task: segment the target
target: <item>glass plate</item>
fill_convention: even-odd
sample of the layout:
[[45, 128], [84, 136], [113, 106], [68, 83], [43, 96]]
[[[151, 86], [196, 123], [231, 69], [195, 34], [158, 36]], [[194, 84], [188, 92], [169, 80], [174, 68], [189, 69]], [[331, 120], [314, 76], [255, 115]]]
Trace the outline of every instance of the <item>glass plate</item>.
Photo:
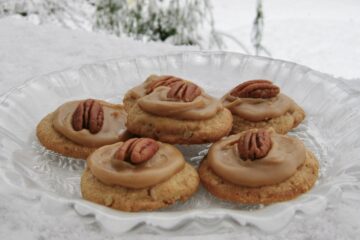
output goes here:
[[[82, 216], [94, 219], [105, 228], [115, 232], [141, 232], [199, 234], [223, 231], [237, 231], [242, 225], [253, 225], [265, 231], [276, 231], [282, 228], [295, 216], [315, 215], [328, 206], [329, 199], [339, 199], [345, 190], [353, 194], [359, 185], [360, 171], [360, 92], [352, 89], [340, 80], [293, 63], [265, 58], [225, 52], [186, 52], [177, 54], [154, 57], [141, 57], [130, 60], [117, 59], [73, 68], [32, 79], [4, 95], [0, 99], [0, 175], [1, 179], [19, 190], [20, 194], [36, 200], [47, 211], [61, 213], [71, 208]], [[308, 148], [312, 150], [320, 161], [320, 177], [312, 190], [294, 200], [265, 206], [233, 204], [215, 199], [202, 188], [190, 200], [159, 211], [151, 212], [129, 213], [113, 210], [81, 199], [79, 181], [86, 162], [82, 160], [67, 158], [47, 150], [38, 143], [35, 134], [35, 127], [44, 116], [66, 101], [91, 97], [120, 102], [126, 91], [130, 88], [140, 83], [149, 75], [154, 73], [159, 74], [171, 74], [192, 80], [216, 97], [220, 97], [227, 91], [242, 81], [253, 79], [271, 79], [281, 87], [282, 92], [290, 96], [304, 108], [307, 114], [306, 120], [296, 129], [290, 133], [302, 139]], [[206, 153], [208, 145], [196, 145], [192, 146], [179, 146], [189, 161], [196, 167]]]

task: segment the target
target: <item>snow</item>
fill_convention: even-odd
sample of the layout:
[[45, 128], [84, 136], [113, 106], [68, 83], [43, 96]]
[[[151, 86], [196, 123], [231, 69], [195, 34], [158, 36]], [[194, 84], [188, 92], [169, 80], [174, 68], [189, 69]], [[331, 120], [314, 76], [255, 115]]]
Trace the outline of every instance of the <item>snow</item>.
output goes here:
[[50, 25], [36, 26], [28, 22], [18, 18], [10, 17], [1, 20], [1, 24], [0, 45], [1, 49], [0, 54], [0, 82], [1, 86], [0, 90], [0, 94], [21, 83], [28, 78], [82, 64], [90, 63], [105, 59], [146, 55], [156, 55], [189, 49], [197, 49], [193, 47], [176, 47], [168, 44], [160, 43], [151, 43], [145, 44], [126, 38], [119, 38], [102, 34], [97, 34], [88, 32], [81, 30], [73, 30], [69, 35], [69, 30]]
[[[341, 1], [333, 0], [316, 0], [318, 1], [306, 0], [299, 1], [293, 0], [273, 0], [271, 1], [263, 1], [264, 23], [264, 31], [263, 44], [271, 53], [273, 58], [276, 58], [296, 62], [326, 73], [347, 78], [356, 78], [360, 76], [360, 70], [359, 66], [360, 58], [360, 48], [358, 47], [360, 38], [360, 2], [356, 0], [345, 0]], [[256, 5], [256, 1], [252, 0], [231, 0], [223, 1], [215, 0], [213, 3], [216, 28], [224, 32], [230, 33], [240, 40], [252, 53], [254, 52], [250, 40], [250, 35], [255, 14]], [[235, 51], [243, 51], [238, 45], [229, 40], [226, 50]]]
[[[360, 78], [360, 49], [358, 45], [360, 37], [360, 2], [356, 0], [314, 0], [273, 0], [263, 2], [265, 15], [264, 44], [270, 51], [273, 57], [297, 62], [327, 73], [348, 78]], [[51, 25], [35, 26], [21, 19], [5, 18], [0, 20], [0, 94], [32, 77], [73, 66], [112, 58], [162, 54], [175, 51], [194, 49], [187, 47], [175, 47], [167, 44], [153, 43], [144, 44], [124, 38], [119, 38], [77, 30], [67, 30]], [[121, 239], [125, 236], [115, 236], [102, 230], [98, 225], [70, 211], [58, 216], [50, 215], [42, 210], [39, 204], [35, 204], [37, 200], [21, 198], [5, 185], [1, 183], [0, 190], [0, 239]], [[347, 199], [336, 205], [332, 205], [324, 212], [311, 218], [295, 219], [281, 232], [274, 234], [264, 234], [251, 227], [244, 227], [241, 233], [236, 235], [230, 233], [207, 236], [191, 236], [192, 240], [203, 239], [323, 239], [360, 239], [360, 201]], [[250, 40], [250, 34], [255, 13], [256, 1], [252, 0], [213, 0], [214, 12], [217, 29], [234, 35], [242, 41], [249, 50], [253, 51]], [[167, 239], [167, 237], [142, 235], [140, 236], [128, 236], [127, 239]], [[229, 40], [227, 50], [236, 51], [244, 51], [237, 45]], [[187, 239], [187, 237], [175, 237], [171, 239]]]

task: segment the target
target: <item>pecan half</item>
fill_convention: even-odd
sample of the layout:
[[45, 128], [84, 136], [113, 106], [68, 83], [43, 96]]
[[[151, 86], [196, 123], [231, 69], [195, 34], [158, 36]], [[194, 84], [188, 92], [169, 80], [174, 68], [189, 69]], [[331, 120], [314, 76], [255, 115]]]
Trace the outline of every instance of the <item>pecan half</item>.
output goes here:
[[103, 125], [104, 119], [104, 112], [102, 106], [96, 101], [92, 99], [87, 99], [79, 104], [74, 112], [72, 116], [72, 126], [75, 131], [79, 131], [83, 129], [87, 129], [91, 132], [90, 133], [94, 134], [98, 133], [101, 129]]
[[240, 84], [233, 89], [230, 93], [230, 95], [237, 97], [244, 98], [270, 98], [274, 97], [278, 95], [280, 91], [279, 87], [275, 85], [270, 81], [266, 80], [251, 80]]
[[259, 129], [259, 130], [255, 132], [251, 131], [247, 131], [246, 133], [242, 135], [238, 141], [238, 146], [237, 144], [239, 154], [242, 159], [244, 160], [251, 159], [249, 160], [254, 160], [265, 157], [267, 155], [271, 148], [272, 144], [270, 135], [268, 131], [264, 129]]
[[152, 158], [159, 149], [159, 145], [155, 140], [148, 138], [132, 138], [123, 143], [120, 148], [119, 148], [115, 154], [115, 159], [117, 160], [130, 162], [134, 164], [139, 164], [144, 162], [147, 161]]
[[146, 94], [148, 94], [152, 92], [156, 88], [162, 86], [167, 86], [171, 87], [174, 83], [183, 81], [182, 79], [172, 76], [168, 76], [167, 75], [159, 77], [159, 80], [154, 81], [149, 84], [148, 85], [146, 88]]
[[172, 99], [181, 100], [185, 102], [192, 102], [195, 98], [201, 94], [201, 90], [197, 85], [190, 82], [182, 81], [180, 81], [173, 84], [167, 95], [168, 98]]
[[162, 86], [167, 86], [171, 88], [167, 95], [167, 97], [172, 99], [181, 100], [185, 102], [192, 102], [195, 98], [201, 94], [201, 90], [197, 85], [179, 78], [172, 76], [161, 76], [158, 80], [151, 82], [146, 88], [146, 94], [153, 92], [155, 88]]

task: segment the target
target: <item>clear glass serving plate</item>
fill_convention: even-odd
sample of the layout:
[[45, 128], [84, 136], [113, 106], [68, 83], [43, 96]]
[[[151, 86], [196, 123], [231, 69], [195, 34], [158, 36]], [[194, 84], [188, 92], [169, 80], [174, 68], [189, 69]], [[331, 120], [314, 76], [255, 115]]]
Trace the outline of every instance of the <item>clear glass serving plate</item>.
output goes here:
[[[340, 80], [293, 63], [272, 59], [225, 52], [187, 52], [170, 55], [153, 57], [141, 57], [129, 60], [118, 59], [77, 67], [35, 78], [12, 90], [0, 98], [0, 180], [9, 184], [21, 194], [36, 200], [46, 210], [60, 214], [71, 208], [82, 216], [95, 219], [102, 227], [114, 232], [153, 232], [157, 233], [172, 232], [187, 234], [199, 234], [223, 231], [237, 231], [240, 226], [251, 225], [265, 231], [276, 231], [282, 228], [295, 216], [307, 217], [318, 213], [327, 207], [330, 199], [339, 199], [344, 192], [355, 193], [359, 190], [360, 180], [360, 91], [353, 89]], [[67, 158], [44, 149], [37, 141], [34, 128], [42, 118], [61, 104], [72, 99], [95, 98], [104, 99], [114, 102], [120, 102], [128, 89], [140, 83], [149, 75], [154, 74], [172, 74], [194, 81], [215, 97], [220, 97], [231, 88], [243, 81], [251, 79], [270, 79], [281, 87], [282, 92], [290, 96], [305, 109], [307, 116], [305, 121], [296, 129], [290, 133], [302, 139], [308, 148], [312, 150], [320, 161], [320, 177], [312, 190], [291, 201], [268, 205], [251, 205], [233, 204], [215, 199], [202, 188], [188, 201], [162, 210], [151, 212], [129, 213], [113, 210], [81, 199], [79, 180], [85, 165], [85, 160]], [[196, 145], [192, 146], [179, 146], [189, 161], [196, 167], [207, 151], [207, 145]]]

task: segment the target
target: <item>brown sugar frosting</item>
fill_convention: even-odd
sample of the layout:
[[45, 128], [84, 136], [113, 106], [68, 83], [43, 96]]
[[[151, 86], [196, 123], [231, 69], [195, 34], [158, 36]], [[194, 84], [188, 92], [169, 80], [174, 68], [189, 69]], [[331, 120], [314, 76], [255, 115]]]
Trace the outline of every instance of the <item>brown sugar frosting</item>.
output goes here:
[[[285, 180], [291, 176], [296, 172], [298, 167], [304, 163], [306, 156], [305, 147], [301, 141], [293, 137], [277, 134], [274, 130], [270, 130], [271, 143], [272, 142], [270, 151], [264, 157], [254, 160], [241, 159], [237, 145], [240, 138], [245, 132], [230, 136], [212, 145], [207, 156], [211, 169], [220, 177], [232, 183], [243, 186], [256, 187], [276, 184]], [[251, 131], [258, 131], [253, 129]]]
[[228, 108], [233, 114], [238, 116], [246, 120], [255, 122], [260, 121], [266, 120], [284, 115], [287, 112], [293, 112], [296, 108], [296, 103], [291, 99], [285, 95], [280, 93], [276, 96], [272, 98], [265, 99], [261, 98], [241, 98], [233, 96], [229, 93], [222, 98], [224, 107]]
[[150, 94], [143, 97], [139, 99], [138, 103], [140, 107], [143, 111], [151, 113], [155, 115], [174, 118], [179, 119], [194, 120], [198, 120], [207, 119], [213, 117], [222, 107], [220, 102], [214, 98], [208, 95], [203, 93], [197, 97], [191, 102], [174, 101], [168, 98], [167, 94], [169, 90], [169, 87], [158, 87]]
[[[147, 91], [147, 87], [155, 81], [161, 80], [167, 77], [169, 78], [172, 76], [160, 76], [152, 75], [142, 84], [130, 90], [130, 96], [134, 99], [138, 99], [137, 103], [142, 110], [149, 113], [159, 116], [188, 120], [199, 120], [208, 119], [216, 115], [223, 107], [220, 101], [208, 95], [201, 89], [201, 93], [191, 101], [183, 101], [174, 99], [169, 97], [169, 92], [172, 89], [168, 86], [159, 86], [152, 90], [151, 92]], [[178, 80], [188, 82], [179, 78]]]
[[118, 150], [125, 142], [120, 142], [114, 144], [102, 147], [97, 150], [88, 157], [87, 162], [91, 172], [96, 178], [105, 184], [110, 185], [117, 185], [125, 187], [137, 189], [150, 187], [165, 181], [183, 169], [185, 165], [185, 161], [181, 152], [171, 145], [159, 142], [159, 148], [155, 154], [148, 160], [139, 164], [133, 164], [127, 161], [121, 161], [115, 164], [114, 163], [114, 159]]
[[128, 133], [125, 126], [127, 114], [121, 105], [112, 104], [102, 101], [97, 100], [102, 107], [104, 115], [104, 119], [103, 124], [101, 129], [98, 133], [94, 134], [90, 133], [88, 129], [83, 129], [79, 131], [74, 130], [72, 123], [72, 119], [73, 115], [78, 105], [83, 101], [74, 101], [68, 102], [62, 105], [56, 110], [54, 114], [53, 125], [56, 130], [72, 141], [76, 143], [84, 146], [93, 147], [98, 147], [117, 142], [128, 138]]

